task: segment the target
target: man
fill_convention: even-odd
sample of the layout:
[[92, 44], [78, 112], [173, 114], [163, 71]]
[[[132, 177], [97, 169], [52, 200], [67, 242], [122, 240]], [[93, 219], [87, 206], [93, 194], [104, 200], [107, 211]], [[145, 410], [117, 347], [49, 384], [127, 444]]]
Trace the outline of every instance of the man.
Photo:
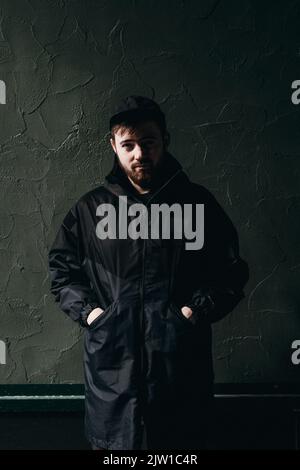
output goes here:
[[211, 342], [211, 324], [231, 312], [244, 296], [243, 289], [248, 279], [248, 266], [240, 257], [237, 233], [232, 223], [211, 193], [202, 186], [191, 182], [176, 159], [168, 151], [169, 135], [166, 129], [165, 116], [155, 102], [145, 97], [130, 96], [121, 101], [110, 121], [111, 144], [115, 154], [114, 166], [102, 185], [84, 195], [67, 214], [50, 251], [49, 260], [51, 279], [51, 290], [63, 311], [84, 328], [85, 418], [85, 432], [94, 449], [140, 449], [145, 426], [148, 449], [198, 449], [204, 447], [210, 415], [210, 406], [213, 395], [213, 372]]

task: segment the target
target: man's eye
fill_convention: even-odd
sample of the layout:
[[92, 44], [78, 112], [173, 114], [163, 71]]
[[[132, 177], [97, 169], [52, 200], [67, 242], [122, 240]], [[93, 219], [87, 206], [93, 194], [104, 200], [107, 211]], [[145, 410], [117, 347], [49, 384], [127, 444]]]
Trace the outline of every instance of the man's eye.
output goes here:
[[155, 143], [155, 141], [146, 141], [148, 142], [144, 142], [144, 146], [146, 147], [150, 147], [154, 145]]

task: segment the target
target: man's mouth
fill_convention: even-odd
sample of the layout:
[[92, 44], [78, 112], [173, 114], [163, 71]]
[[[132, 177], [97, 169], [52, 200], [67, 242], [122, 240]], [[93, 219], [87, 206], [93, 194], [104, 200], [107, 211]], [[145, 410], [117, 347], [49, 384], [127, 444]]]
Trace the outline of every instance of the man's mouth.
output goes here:
[[136, 165], [134, 168], [135, 169], [145, 169], [150, 168], [150, 165], [148, 164], [144, 164], [140, 165]]

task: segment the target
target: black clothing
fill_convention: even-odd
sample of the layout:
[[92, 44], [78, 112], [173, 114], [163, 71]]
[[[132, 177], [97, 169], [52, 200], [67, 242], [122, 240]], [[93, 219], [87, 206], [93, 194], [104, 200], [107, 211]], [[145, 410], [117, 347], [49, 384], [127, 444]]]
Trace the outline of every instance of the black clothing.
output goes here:
[[[105, 203], [113, 205], [118, 218], [120, 196], [126, 196], [128, 208], [142, 201], [115, 159], [114, 167], [102, 185], [84, 195], [70, 210], [64, 219], [49, 254], [49, 264], [51, 279], [51, 291], [63, 311], [84, 328], [85, 420], [85, 435], [95, 446], [113, 449], [140, 449], [142, 434], [142, 418], [148, 424], [151, 442], [155, 444], [155, 433], [160, 431], [162, 435], [184, 429], [195, 437], [205, 414], [206, 405], [212, 396], [213, 378], [211, 324], [228, 314], [244, 296], [243, 289], [248, 279], [248, 265], [240, 258], [237, 232], [232, 223], [211, 193], [202, 186], [191, 182], [176, 159], [166, 152], [155, 187], [145, 202], [147, 209], [152, 204], [179, 204], [184, 210], [184, 204], [204, 204], [204, 246], [198, 250], [186, 250], [186, 239], [147, 238], [101, 239], [97, 237], [96, 228], [99, 218], [96, 213], [97, 207]], [[89, 326], [86, 320], [90, 312], [98, 306], [105, 310]], [[193, 308], [193, 314], [188, 320], [181, 311], [183, 304]]]

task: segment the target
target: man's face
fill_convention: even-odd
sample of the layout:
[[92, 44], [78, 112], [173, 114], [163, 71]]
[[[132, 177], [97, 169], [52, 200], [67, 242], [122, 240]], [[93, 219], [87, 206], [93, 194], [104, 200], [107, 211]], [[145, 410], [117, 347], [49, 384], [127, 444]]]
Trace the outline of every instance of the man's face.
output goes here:
[[147, 121], [137, 126], [134, 130], [124, 127], [120, 128], [114, 135], [115, 139], [109, 139], [114, 151], [117, 155], [120, 163], [126, 174], [133, 184], [139, 190], [147, 190], [151, 188], [152, 183], [162, 161], [165, 150], [164, 141], [160, 129], [156, 123], [152, 121]]

